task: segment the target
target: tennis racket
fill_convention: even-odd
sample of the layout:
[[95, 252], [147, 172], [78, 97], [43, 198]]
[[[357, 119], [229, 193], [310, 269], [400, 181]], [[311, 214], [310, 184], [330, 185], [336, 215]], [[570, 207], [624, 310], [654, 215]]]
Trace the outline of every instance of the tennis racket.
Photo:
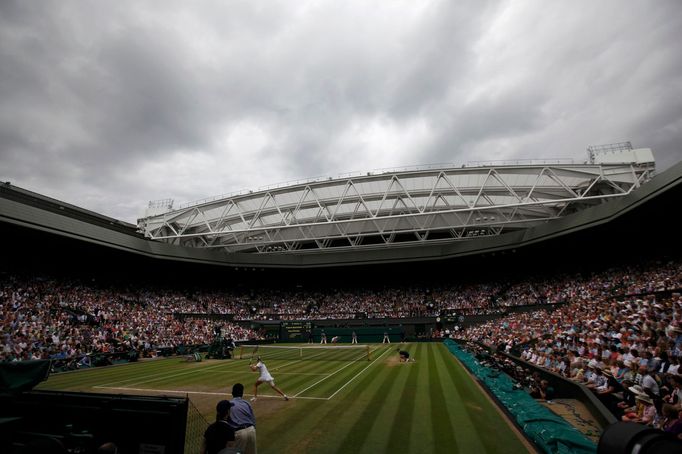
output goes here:
[[252, 365], [255, 358], [258, 361], [260, 361], [260, 356], [257, 356], [259, 346], [256, 346], [252, 352], [251, 359], [250, 357], [249, 365]]

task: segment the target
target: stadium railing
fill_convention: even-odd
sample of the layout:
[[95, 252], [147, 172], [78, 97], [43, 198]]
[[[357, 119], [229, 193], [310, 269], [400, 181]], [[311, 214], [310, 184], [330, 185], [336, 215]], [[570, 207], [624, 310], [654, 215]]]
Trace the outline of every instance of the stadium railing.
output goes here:
[[506, 353], [497, 351], [517, 364], [538, 373], [542, 379], [550, 380], [557, 394], [566, 397], [576, 399], [586, 406], [597, 422], [604, 428], [617, 421], [615, 417], [591, 391], [581, 384], [565, 378], [565, 377]]
[[[502, 351], [495, 351], [495, 353], [500, 354], [512, 361], [516, 364], [539, 374], [542, 379], [547, 379], [552, 385], [557, 396], [575, 399], [584, 404], [596, 421], [604, 428], [617, 421], [613, 415], [594, 394], [587, 388], [581, 384], [568, 379], [560, 375], [546, 369], [525, 361], [515, 356]], [[471, 342], [490, 352], [491, 348], [479, 342]], [[465, 344], [464, 341], [457, 340], [456, 343]]]

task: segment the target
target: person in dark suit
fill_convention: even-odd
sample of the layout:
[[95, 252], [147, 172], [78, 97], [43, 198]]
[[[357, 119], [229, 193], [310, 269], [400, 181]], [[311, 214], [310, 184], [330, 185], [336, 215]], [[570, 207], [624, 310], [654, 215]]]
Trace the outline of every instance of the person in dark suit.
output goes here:
[[222, 400], [217, 404], [216, 409], [217, 413], [216, 417], [216, 421], [207, 428], [204, 434], [204, 441], [201, 454], [217, 454], [222, 452], [227, 448], [231, 448], [236, 446], [235, 441], [235, 431], [229, 422], [230, 410], [232, 403], [227, 400]]

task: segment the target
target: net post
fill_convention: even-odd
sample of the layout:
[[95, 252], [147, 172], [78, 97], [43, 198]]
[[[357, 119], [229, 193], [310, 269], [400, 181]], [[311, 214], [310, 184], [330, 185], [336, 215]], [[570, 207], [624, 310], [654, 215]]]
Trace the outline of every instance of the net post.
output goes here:
[[367, 352], [367, 360], [370, 361], [371, 361], [371, 359], [370, 346], [368, 345], [366, 346]]
[[299, 358], [302, 359], [303, 357], [303, 349], [301, 346], [299, 349]]
[[243, 345], [240, 345], [239, 359], [243, 359]]

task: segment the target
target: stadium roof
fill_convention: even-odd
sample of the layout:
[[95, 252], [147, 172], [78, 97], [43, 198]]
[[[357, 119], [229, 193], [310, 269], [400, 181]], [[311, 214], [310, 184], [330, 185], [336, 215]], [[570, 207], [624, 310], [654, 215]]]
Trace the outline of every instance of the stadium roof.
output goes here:
[[610, 199], [624, 197], [651, 179], [655, 167], [652, 150], [634, 150], [623, 147], [605, 155], [592, 150], [590, 163], [535, 162], [453, 167], [435, 167], [387, 171], [334, 179], [330, 178], [220, 198], [173, 210], [167, 205], [166, 212], [140, 219], [139, 227], [148, 238], [189, 247], [224, 250], [229, 253], [284, 254], [365, 249], [393, 248], [399, 246], [453, 243], [525, 230], [599, 204]]
[[654, 161], [641, 152], [639, 158], [624, 163], [601, 157], [587, 163], [524, 164], [407, 170], [312, 182], [250, 193], [206, 202], [141, 220], [138, 231], [131, 225], [8, 185], [0, 185], [0, 220], [158, 258], [237, 266], [288, 267], [307, 267], [439, 259], [514, 248], [607, 222], [677, 185], [682, 179], [682, 163], [653, 178]]

